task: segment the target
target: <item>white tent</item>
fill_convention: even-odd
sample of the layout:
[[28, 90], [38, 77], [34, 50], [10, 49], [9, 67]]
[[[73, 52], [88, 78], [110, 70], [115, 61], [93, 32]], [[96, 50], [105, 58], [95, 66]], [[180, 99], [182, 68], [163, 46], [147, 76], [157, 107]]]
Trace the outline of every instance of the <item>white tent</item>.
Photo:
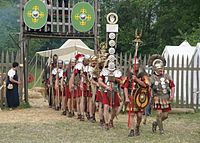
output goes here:
[[[168, 67], [172, 67], [172, 57], [174, 56], [174, 65], [173, 67], [182, 67], [187, 68], [191, 67], [191, 63], [195, 62], [194, 63], [194, 67], [197, 67], [197, 60], [198, 54], [200, 57], [200, 43], [197, 44], [197, 46], [191, 46], [186, 40], [183, 42], [178, 46], [166, 46], [162, 54], [164, 58], [169, 60], [169, 63], [166, 63], [170, 66]], [[183, 93], [181, 92], [181, 88], [183, 91], [184, 103], [186, 100], [186, 95], [188, 98], [190, 104], [191, 92], [186, 94], [186, 86], [188, 83], [189, 87], [188, 91], [197, 91], [197, 83], [198, 81], [200, 85], [200, 79], [197, 79], [197, 77], [200, 77], [200, 72], [193, 71], [189, 70], [188, 73], [188, 81], [186, 84], [186, 70], [181, 71], [180, 69], [179, 71], [179, 75], [177, 75], [177, 71], [175, 69], [173, 76], [171, 71], [169, 72], [170, 76], [172, 76], [174, 81], [176, 85], [179, 84], [179, 94]], [[179, 66], [177, 63], [177, 58], [179, 54]], [[196, 99], [194, 95], [194, 103], [196, 103]], [[191, 85], [193, 82], [193, 89], [191, 89]], [[189, 64], [187, 66], [187, 56]], [[179, 76], [179, 81], [177, 81], [177, 76]], [[179, 100], [181, 100], [181, 95], [179, 95]], [[191, 73], [193, 72], [193, 78], [191, 74]], [[182, 61], [182, 56], [184, 60], [185, 61]], [[184, 65], [181, 63], [184, 62]], [[183, 77], [183, 80], [180, 78]], [[183, 76], [182, 74], [183, 72]], [[175, 94], [176, 96], [176, 93]], [[200, 103], [200, 100], [199, 101]]]
[[94, 50], [91, 49], [84, 43], [79, 39], [70, 39], [66, 41], [60, 48], [57, 49], [42, 51], [36, 53], [43, 57], [50, 57], [52, 55], [57, 54], [59, 59], [64, 60], [68, 60], [73, 57], [78, 53], [86, 54], [90, 55], [94, 55]]
[[[186, 61], [188, 56], [189, 63], [190, 63], [193, 57], [196, 50], [196, 47], [195, 46], [191, 46], [186, 40], [183, 42], [178, 46], [165, 46], [165, 48], [162, 54], [166, 60], [169, 56], [170, 61], [174, 55], [174, 62], [175, 60], [174, 67], [180, 66], [179, 67], [182, 65], [182, 55], [184, 58], [184, 67], [188, 66], [186, 65]], [[177, 57], [179, 54], [179, 65], [177, 65]], [[172, 66], [172, 62], [168, 63], [171, 65], [169, 66]]]

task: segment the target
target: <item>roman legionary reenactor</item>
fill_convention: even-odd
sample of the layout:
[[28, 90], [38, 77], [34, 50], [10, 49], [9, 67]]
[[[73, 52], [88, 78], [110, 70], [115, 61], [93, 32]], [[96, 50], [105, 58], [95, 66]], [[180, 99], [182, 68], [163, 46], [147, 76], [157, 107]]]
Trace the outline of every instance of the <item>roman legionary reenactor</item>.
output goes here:
[[[75, 96], [77, 87], [73, 87], [75, 88], [71, 89], [71, 93], [69, 89], [69, 93], [67, 92], [68, 93], [67, 96], [67, 102], [68, 112], [69, 110], [68, 114], [68, 117], [72, 117], [76, 114], [74, 114], [75, 108], [74, 110], [75, 106], [74, 108], [75, 102]], [[68, 70], [67, 69], [67, 74], [68, 80], [69, 80], [72, 74], [74, 70], [75, 64], [76, 66], [76, 60], [75, 58], [71, 58]], [[68, 89], [69, 87], [69, 81], [68, 82]]]
[[[129, 137], [138, 136], [140, 135], [140, 131], [139, 130], [142, 119], [142, 116], [144, 112], [145, 107], [148, 105], [150, 93], [149, 90], [150, 81], [148, 76], [146, 72], [142, 68], [140, 64], [140, 62], [136, 57], [136, 60], [132, 59], [132, 64], [127, 73], [127, 77], [128, 77], [123, 86], [124, 87], [125, 99], [129, 104], [128, 107], [129, 116], [128, 117], [128, 125], [131, 130], [130, 129]], [[136, 115], [136, 125], [134, 122], [134, 118]], [[135, 66], [135, 70], [134, 72], [134, 68]]]
[[94, 74], [95, 67], [97, 66], [97, 58], [96, 56], [92, 56], [90, 59], [90, 62], [88, 71], [88, 75], [87, 78], [88, 76], [89, 86], [89, 93], [87, 98], [89, 99], [87, 99], [89, 114], [89, 121], [93, 123], [96, 122], [95, 115], [95, 109], [96, 111], [95, 103], [96, 95], [98, 90], [97, 90], [99, 85], [98, 82], [98, 76]]
[[83, 79], [83, 84], [84, 98], [85, 96], [84, 103], [84, 111], [85, 109], [87, 119], [90, 120], [90, 116], [89, 111], [90, 113], [90, 108], [89, 99], [91, 99], [92, 95], [91, 88], [89, 71], [91, 68], [90, 64], [89, 66], [90, 55], [85, 55], [84, 58], [83, 63], [84, 65], [83, 72], [82, 76], [84, 80]]
[[57, 68], [53, 68], [56, 69], [52, 72], [54, 72], [54, 75], [56, 75], [55, 88], [55, 93], [56, 91], [55, 98], [55, 110], [57, 110], [61, 109], [61, 102], [63, 94], [63, 62], [62, 60], [58, 60], [58, 64]]
[[159, 128], [160, 134], [162, 134], [164, 133], [163, 126], [163, 121], [167, 119], [168, 118], [168, 114], [171, 109], [171, 101], [172, 101], [174, 97], [175, 87], [174, 83], [170, 76], [164, 71], [164, 67], [166, 64], [166, 63], [165, 59], [161, 56], [156, 54], [151, 56], [148, 63], [153, 69], [151, 77], [151, 81], [152, 85], [151, 84], [152, 90], [152, 94], [153, 106], [157, 113], [157, 115], [156, 122], [155, 120], [152, 124], [152, 131], [155, 132], [156, 132], [157, 125]]
[[62, 115], [66, 115], [69, 107], [67, 106], [68, 98], [67, 98], [69, 95], [70, 94], [69, 89], [69, 83], [70, 73], [70, 69], [69, 64], [70, 62], [66, 60], [67, 61], [64, 61], [63, 76], [63, 91], [62, 102], [62, 106], [61, 110], [63, 111], [62, 114]]
[[[104, 67], [104, 63], [106, 60], [108, 55], [107, 51], [107, 47], [105, 42], [102, 42], [100, 45], [98, 52], [97, 56], [98, 54], [97, 65], [96, 64], [95, 68], [93, 72], [93, 76], [94, 74], [99, 80], [100, 73]], [[99, 83], [97, 84], [96, 95], [96, 104], [97, 102], [96, 106], [98, 109], [100, 124], [101, 127], [103, 127], [105, 123], [103, 111], [102, 96], [104, 92], [104, 88], [100, 86], [99, 87]]]
[[[113, 121], [116, 116], [117, 110], [118, 112], [118, 107], [120, 106], [120, 102], [121, 98], [120, 99], [119, 93], [120, 79], [122, 76], [122, 75], [121, 71], [117, 70], [116, 69], [113, 65], [107, 64], [109, 62], [105, 62], [105, 65], [100, 74], [100, 76], [98, 80], [99, 85], [103, 88], [102, 98], [102, 102], [104, 107], [104, 111], [105, 129], [108, 130], [109, 130], [109, 128], [114, 128]], [[109, 110], [111, 110], [111, 114], [110, 115]]]
[[52, 64], [49, 58], [49, 62], [46, 63], [44, 69], [43, 75], [43, 79], [42, 83], [44, 84], [45, 92], [45, 98], [48, 99], [49, 107], [53, 106], [52, 105], [51, 97], [50, 92], [51, 88], [50, 90], [50, 68], [52, 67], [51, 63]]
[[51, 62], [50, 67], [50, 76], [49, 81], [50, 85], [49, 92], [49, 104], [51, 108], [52, 106], [55, 107], [55, 94], [56, 96], [55, 85], [56, 78], [57, 64], [58, 57], [55, 53], [53, 56], [53, 60], [51, 61], [51, 58], [50, 60]]
[[76, 66], [75, 64], [74, 70], [70, 78], [69, 85], [70, 92], [72, 92], [72, 89], [75, 88], [76, 90], [76, 105], [78, 117], [77, 119], [81, 119], [79, 120], [84, 121], [84, 115], [85, 107], [84, 109], [85, 104], [84, 103], [84, 98], [85, 100], [84, 96], [86, 96], [84, 90], [83, 84], [85, 79], [84, 78], [83, 69], [84, 71], [84, 66], [83, 62], [84, 58], [84, 55], [80, 54], [77, 54], [75, 57], [77, 61]]

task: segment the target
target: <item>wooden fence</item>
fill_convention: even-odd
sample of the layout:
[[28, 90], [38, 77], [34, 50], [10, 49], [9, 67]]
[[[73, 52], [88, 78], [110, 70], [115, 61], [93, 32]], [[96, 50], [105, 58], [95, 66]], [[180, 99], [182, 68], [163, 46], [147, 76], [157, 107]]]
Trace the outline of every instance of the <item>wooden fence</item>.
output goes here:
[[[199, 98], [200, 90], [200, 59], [199, 55], [195, 55], [191, 58], [187, 57], [183, 57], [178, 56], [166, 57], [167, 64], [165, 69], [167, 73], [171, 76], [175, 83], [176, 87], [174, 106], [177, 107], [196, 108], [197, 110], [200, 106], [200, 96]], [[10, 67], [12, 62], [15, 61], [19, 62], [20, 60], [20, 56], [18, 52], [17, 53], [11, 52], [6, 51], [6, 52], [2, 51], [0, 59], [1, 59], [1, 64], [0, 68], [1, 72], [1, 80], [0, 82], [2, 86], [5, 81], [6, 77], [6, 74]], [[129, 67], [133, 56], [131, 54], [125, 53], [119, 53], [121, 54], [116, 54], [117, 60], [117, 65], [120, 70], [125, 74]], [[34, 76], [36, 77], [34, 83], [35, 84], [38, 79], [39, 75], [41, 75], [42, 74], [38, 73], [38, 69], [42, 69], [44, 68], [46, 59], [42, 57], [37, 57], [37, 63], [33, 64], [34, 62], [33, 60], [32, 64], [29, 64], [29, 71], [35, 72]], [[147, 55], [141, 56], [142, 55], [139, 56], [141, 60], [143, 65], [148, 73], [151, 73], [151, 68], [147, 67], [147, 62], [150, 56], [151, 55]], [[3, 105], [5, 95], [4, 90], [0, 90], [1, 98], [1, 105]], [[22, 93], [19, 93], [21, 99], [22, 101]], [[24, 76], [20, 74], [19, 74], [22, 78]]]

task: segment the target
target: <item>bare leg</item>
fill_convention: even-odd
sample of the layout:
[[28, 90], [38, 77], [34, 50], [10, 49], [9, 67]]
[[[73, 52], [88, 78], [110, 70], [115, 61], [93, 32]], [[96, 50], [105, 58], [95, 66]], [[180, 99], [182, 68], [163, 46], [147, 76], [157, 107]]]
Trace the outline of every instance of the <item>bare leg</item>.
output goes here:
[[75, 102], [74, 98], [75, 94], [74, 96], [74, 89], [71, 94], [71, 100], [70, 98], [71, 102], [71, 107], [72, 113], [73, 115], [75, 110], [74, 105], [75, 105], [74, 102]]
[[161, 134], [163, 134], [163, 129], [162, 116], [163, 115], [162, 110], [157, 110], [157, 123]]
[[117, 107], [116, 107], [112, 109], [111, 115], [110, 124], [109, 124], [111, 128], [114, 127], [113, 122], [113, 121], [117, 114], [117, 112], [119, 108]]
[[88, 104], [89, 114], [91, 118], [93, 115], [93, 107], [92, 98], [90, 97], [88, 97]]
[[80, 111], [82, 118], [81, 116], [81, 121], [85, 120], [84, 119], [85, 105], [85, 97], [82, 95], [80, 98]]
[[137, 114], [137, 122], [135, 130], [135, 136], [139, 136], [140, 135], [140, 131], [139, 130], [142, 119], [142, 114], [143, 113], [139, 112]]
[[62, 111], [62, 115], [66, 115], [66, 108], [67, 110], [66, 104], [66, 100], [67, 100], [66, 96], [63, 96], [62, 99], [62, 104], [60, 105], [62, 105], [61, 109]]
[[98, 106], [99, 110], [98, 108], [100, 122], [100, 126], [103, 126], [104, 122], [103, 115], [103, 104], [100, 102], [98, 103], [99, 107]]
[[162, 115], [162, 121], [166, 120], [168, 117], [168, 112], [163, 112]]
[[106, 128], [107, 131], [109, 128], [109, 105], [105, 104], [104, 105], [104, 117]]
[[77, 109], [78, 119], [80, 119], [81, 112], [80, 111], [80, 97], [76, 97], [76, 105]]
[[132, 121], [131, 125], [131, 129], [129, 133], [128, 137], [133, 137], [135, 135], [134, 131], [134, 127], [135, 123], [134, 120], [135, 113], [132, 113], [131, 115]]

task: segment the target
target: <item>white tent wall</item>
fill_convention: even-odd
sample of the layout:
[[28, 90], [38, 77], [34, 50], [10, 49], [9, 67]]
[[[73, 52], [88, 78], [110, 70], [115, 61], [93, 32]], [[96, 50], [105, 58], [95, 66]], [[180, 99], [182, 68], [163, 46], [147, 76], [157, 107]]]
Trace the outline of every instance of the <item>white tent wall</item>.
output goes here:
[[[166, 46], [162, 54], [169, 63], [166, 63], [170, 66], [168, 67], [174, 68], [178, 67], [180, 68], [182, 67], [187, 68], [187, 66], [189, 70], [183, 69], [185, 70], [181, 70], [177, 71], [175, 69], [172, 76], [172, 70], [169, 71], [169, 75], [174, 78], [173, 79], [175, 83], [176, 87], [175, 96], [178, 94], [178, 99], [181, 103], [181, 94], [183, 94], [183, 102], [185, 105], [187, 100], [190, 105], [191, 101], [191, 95], [192, 93], [194, 97], [193, 99], [193, 103], [196, 104], [196, 96], [190, 91], [196, 91], [197, 89], [197, 82], [200, 82], [200, 80], [196, 78], [200, 76], [200, 72], [198, 72], [198, 76], [196, 71], [191, 70], [191, 63], [194, 62], [194, 68], [195, 67], [197, 67], [197, 64], [195, 64], [195, 62], [197, 63], [197, 55], [196, 57], [195, 54], [197, 47], [194, 47], [190, 45], [187, 41], [185, 41], [178, 46]], [[172, 62], [174, 59], [174, 63], [172, 67]], [[187, 57], [188, 59], [188, 63], [190, 64], [187, 64]], [[177, 75], [178, 76], [180, 77], [178, 79]], [[193, 83], [193, 89], [192, 86], [191, 86]], [[186, 88], [187, 86], [188, 88], [188, 89]], [[179, 60], [178, 58], [179, 55]], [[169, 58], [168, 60], [166, 59]], [[177, 99], [176, 97], [174, 98]]]
[[78, 53], [92, 55], [94, 55], [94, 50], [91, 49], [86, 45], [79, 39], [70, 39], [66, 41], [60, 48], [51, 50], [42, 51], [35, 53], [38, 54], [43, 57], [49, 57], [55, 54], [57, 54], [59, 59], [64, 60], [69, 60], [73, 57]]
[[[56, 54], [58, 55], [58, 59], [61, 60], [66, 61], [64, 60], [69, 60], [73, 57], [78, 53], [90, 55], [90, 56], [94, 55], [94, 50], [91, 49], [84, 43], [79, 39], [68, 39], [60, 48], [51, 50], [41, 51], [37, 52], [36, 55], [35, 69], [35, 77], [37, 77], [39, 78], [36, 80], [34, 80], [33, 88], [38, 82], [39, 82], [41, 78], [44, 71], [43, 69], [39, 76], [39, 77], [37, 75], [37, 71], [38, 65], [37, 67], [38, 59], [39, 58], [44, 59], [42, 58], [46, 58], [44, 57], [48, 58], [46, 62], [49, 66], [50, 61], [50, 57]], [[31, 69], [31, 70], [32, 71], [34, 68]], [[40, 65], [42, 65], [41, 63]], [[45, 61], [44, 62], [45, 64]]]

